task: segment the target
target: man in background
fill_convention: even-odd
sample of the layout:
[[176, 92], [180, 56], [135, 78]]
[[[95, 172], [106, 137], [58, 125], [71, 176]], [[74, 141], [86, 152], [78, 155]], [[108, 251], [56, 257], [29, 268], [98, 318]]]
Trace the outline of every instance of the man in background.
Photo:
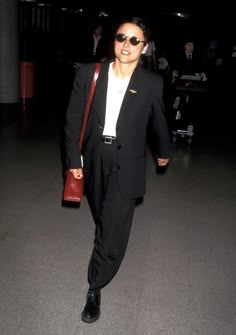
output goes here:
[[196, 54], [194, 42], [190, 39], [185, 42], [183, 51], [173, 62], [172, 77], [173, 79], [178, 78], [179, 78], [183, 75], [200, 75], [202, 80], [206, 80], [206, 72], [205, 74], [203, 63], [198, 55]]
[[79, 37], [77, 43], [78, 49], [77, 47], [75, 63], [77, 68], [81, 64], [95, 62], [103, 62], [108, 60], [109, 55], [109, 44], [110, 46], [108, 35], [105, 31], [104, 25], [100, 22], [96, 22], [92, 29], [87, 32], [83, 32]]

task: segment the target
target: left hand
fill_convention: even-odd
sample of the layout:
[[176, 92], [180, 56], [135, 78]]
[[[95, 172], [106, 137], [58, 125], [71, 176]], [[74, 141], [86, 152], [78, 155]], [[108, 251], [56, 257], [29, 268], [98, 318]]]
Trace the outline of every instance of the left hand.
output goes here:
[[168, 165], [170, 159], [168, 158], [158, 158], [157, 161], [158, 166], [164, 166]]

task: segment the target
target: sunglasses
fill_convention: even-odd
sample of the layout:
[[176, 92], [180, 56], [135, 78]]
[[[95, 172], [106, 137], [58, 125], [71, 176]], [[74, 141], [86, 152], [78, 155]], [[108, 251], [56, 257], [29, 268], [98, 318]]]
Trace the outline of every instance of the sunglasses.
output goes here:
[[115, 40], [120, 43], [121, 43], [127, 40], [128, 39], [131, 45], [136, 46], [142, 42], [142, 44], [143, 42], [145, 46], [146, 44], [147, 43], [143, 40], [140, 40], [140, 39], [134, 36], [133, 37], [129, 37], [124, 34], [123, 34], [119, 33], [121, 34], [116, 34], [115, 36]]

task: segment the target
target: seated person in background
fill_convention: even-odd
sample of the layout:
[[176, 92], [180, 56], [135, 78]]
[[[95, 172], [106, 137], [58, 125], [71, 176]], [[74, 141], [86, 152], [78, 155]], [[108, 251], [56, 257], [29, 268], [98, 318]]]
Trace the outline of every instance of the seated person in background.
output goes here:
[[203, 69], [203, 64], [199, 58], [196, 54], [194, 50], [194, 44], [195, 43], [190, 40], [188, 40], [184, 45], [184, 51], [177, 59], [174, 63], [172, 73], [172, 79], [175, 80], [176, 78], [180, 78], [183, 75], [187, 75], [200, 76], [203, 81], [207, 80], [206, 74], [204, 70]]

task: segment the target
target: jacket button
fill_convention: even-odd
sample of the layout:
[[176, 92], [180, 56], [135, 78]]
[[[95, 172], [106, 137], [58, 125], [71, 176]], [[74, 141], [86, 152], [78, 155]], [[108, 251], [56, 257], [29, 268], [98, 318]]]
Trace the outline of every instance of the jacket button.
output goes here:
[[121, 145], [118, 145], [118, 146], [119, 151], [122, 147]]
[[117, 165], [117, 169], [120, 170], [120, 165]]

